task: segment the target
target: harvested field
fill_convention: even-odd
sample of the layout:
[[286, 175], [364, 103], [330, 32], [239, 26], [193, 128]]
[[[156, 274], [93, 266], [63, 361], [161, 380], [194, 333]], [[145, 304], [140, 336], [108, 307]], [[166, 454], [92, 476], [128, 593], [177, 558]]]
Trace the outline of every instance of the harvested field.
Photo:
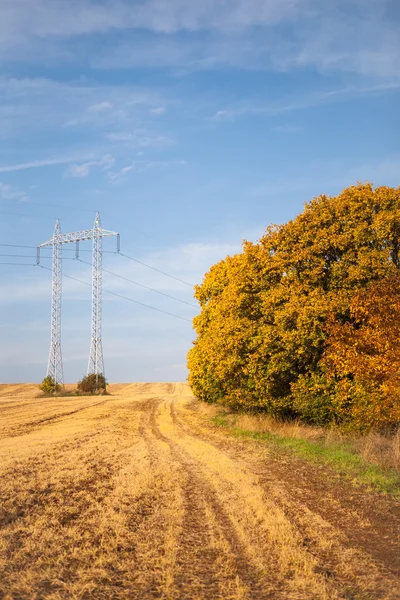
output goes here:
[[352, 486], [325, 468], [273, 452], [265, 442], [233, 438], [211, 424], [207, 411], [195, 401], [187, 384], [139, 384], [110, 385], [111, 397], [37, 398], [37, 385], [0, 385], [0, 598], [9, 600], [32, 599], [219, 599], [388, 599], [400, 598], [400, 505], [397, 500]]

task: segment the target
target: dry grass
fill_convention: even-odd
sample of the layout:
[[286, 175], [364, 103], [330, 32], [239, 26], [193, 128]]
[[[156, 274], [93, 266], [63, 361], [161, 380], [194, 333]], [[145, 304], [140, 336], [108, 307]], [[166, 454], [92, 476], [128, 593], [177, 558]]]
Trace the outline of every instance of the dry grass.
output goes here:
[[[351, 598], [396, 598], [393, 576], [365, 550], [347, 546], [343, 531], [297, 499], [279, 476], [267, 471], [268, 451], [228, 440], [208, 425], [213, 407], [198, 408], [187, 384], [130, 384], [110, 387], [111, 397], [37, 399], [35, 386], [0, 386], [0, 597], [5, 600], [44, 599], [148, 599], [244, 600], [256, 598], [327, 600]], [[329, 501], [336, 515], [349, 519], [349, 512], [332, 497]], [[266, 427], [259, 418], [242, 416], [241, 426]], [[355, 528], [365, 528], [366, 518], [353, 511], [352, 521]], [[290, 434], [302, 435], [298, 424]], [[327, 576], [327, 570], [334, 570], [334, 576]]]
[[[396, 432], [385, 434], [375, 431], [371, 431], [365, 435], [347, 434], [335, 428], [328, 429], [321, 427], [307, 425], [298, 420], [283, 422], [263, 414], [259, 415], [231, 413], [223, 411], [228, 426], [261, 434], [268, 433], [283, 437], [318, 442], [333, 446], [342, 446], [358, 454], [367, 461], [384, 469], [391, 469], [400, 470], [400, 427]], [[221, 413], [221, 409], [207, 405], [201, 408], [203, 413], [214, 417]]]
[[353, 446], [360, 451], [360, 453], [365, 459], [386, 469], [390, 468], [400, 470], [400, 427], [394, 434], [385, 436], [377, 432], [373, 431], [364, 436], [357, 437], [352, 439]]

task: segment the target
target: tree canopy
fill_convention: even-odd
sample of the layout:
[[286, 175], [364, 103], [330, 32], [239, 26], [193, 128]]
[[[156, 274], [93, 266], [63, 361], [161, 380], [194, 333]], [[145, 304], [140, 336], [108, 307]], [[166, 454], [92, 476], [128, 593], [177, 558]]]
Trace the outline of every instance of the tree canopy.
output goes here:
[[336, 197], [320, 196], [312, 200], [296, 218], [283, 225], [269, 227], [258, 243], [245, 242], [241, 253], [223, 260], [213, 266], [194, 290], [202, 311], [193, 321], [197, 336], [188, 356], [189, 380], [196, 395], [207, 402], [221, 402], [239, 408], [264, 409], [279, 417], [299, 416], [312, 422], [325, 423], [332, 421], [347, 423], [362, 427], [398, 421], [400, 417], [397, 389], [397, 371], [400, 359], [395, 343], [399, 333], [400, 303], [399, 263], [400, 223], [400, 189], [360, 184], [346, 189]]

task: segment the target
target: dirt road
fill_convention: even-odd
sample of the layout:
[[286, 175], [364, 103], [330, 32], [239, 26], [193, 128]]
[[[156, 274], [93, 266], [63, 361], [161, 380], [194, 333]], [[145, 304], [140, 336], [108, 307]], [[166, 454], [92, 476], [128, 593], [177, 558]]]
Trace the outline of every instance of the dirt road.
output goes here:
[[400, 598], [400, 505], [393, 500], [365, 493], [318, 467], [274, 454], [265, 443], [234, 439], [212, 425], [206, 409], [196, 403], [187, 384], [128, 384], [111, 386], [109, 397], [38, 399], [36, 386], [0, 386], [0, 598], [10, 599], [208, 599], [391, 599]]

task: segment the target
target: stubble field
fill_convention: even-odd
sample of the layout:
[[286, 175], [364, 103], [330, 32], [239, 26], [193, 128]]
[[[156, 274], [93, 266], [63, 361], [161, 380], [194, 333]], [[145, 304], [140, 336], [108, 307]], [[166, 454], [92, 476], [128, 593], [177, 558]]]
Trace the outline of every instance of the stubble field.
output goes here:
[[209, 407], [202, 406], [194, 399], [188, 384], [125, 384], [110, 386], [111, 397], [37, 398], [37, 385], [0, 385], [0, 598], [9, 600], [30, 599], [232, 599], [400, 599], [400, 508], [397, 500], [354, 487], [324, 467], [308, 464], [288, 455], [277, 454], [266, 444], [255, 440], [234, 438], [211, 424]]

